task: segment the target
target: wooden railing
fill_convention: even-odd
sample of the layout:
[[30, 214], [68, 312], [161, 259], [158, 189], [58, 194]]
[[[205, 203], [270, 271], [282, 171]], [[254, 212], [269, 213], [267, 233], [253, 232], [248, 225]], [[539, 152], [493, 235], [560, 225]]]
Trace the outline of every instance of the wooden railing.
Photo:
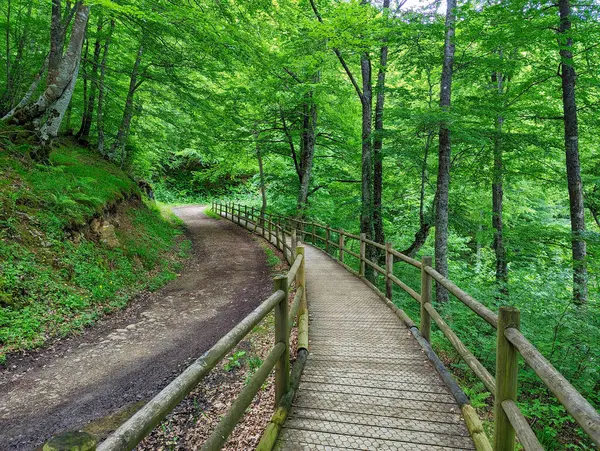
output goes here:
[[[188, 395], [219, 362], [259, 323], [272, 311], [274, 311], [275, 326], [275, 344], [258, 370], [255, 372], [203, 446], [202, 450], [220, 450], [271, 372], [275, 367], [275, 397], [277, 412], [287, 412], [306, 358], [308, 347], [308, 313], [306, 297], [304, 269], [304, 247], [288, 244], [288, 234], [278, 225], [270, 224], [269, 234], [272, 239], [272, 232], [277, 233], [277, 247], [282, 250], [292, 265], [287, 274], [275, 277], [275, 291], [253, 311], [212, 347], [97, 447], [98, 451], [130, 451], [161, 422], [184, 397]], [[295, 318], [298, 325], [297, 355], [294, 367], [290, 372], [290, 361], [289, 338]], [[292, 302], [288, 307], [290, 286], [295, 283], [296, 292]], [[272, 441], [267, 437], [260, 443], [263, 450], [272, 447]], [[276, 436], [278, 426], [270, 424], [270, 430], [275, 432], [268, 437]], [[250, 224], [246, 222], [245, 226], [249, 228]]]
[[[463, 360], [494, 396], [494, 449], [498, 451], [515, 450], [515, 435], [525, 450], [544, 450], [517, 404], [517, 379], [519, 354], [597, 446], [600, 446], [600, 414], [528, 340], [520, 331], [520, 314], [518, 309], [506, 306], [500, 307], [498, 315], [479, 302], [433, 268], [431, 257], [427, 256], [418, 261], [393, 249], [390, 243], [382, 244], [366, 239], [364, 234], [356, 235], [314, 222], [267, 213], [263, 217], [257, 208], [227, 203], [212, 203], [215, 213], [231, 217], [236, 223], [254, 224], [255, 230], [262, 225], [262, 235], [272, 237], [272, 232], [287, 235], [319, 246], [328, 254], [334, 254], [338, 262], [348, 270], [363, 279], [410, 327], [415, 325], [407, 314], [392, 303], [393, 285], [397, 285], [420, 304], [420, 334], [426, 341], [430, 340], [431, 320], [433, 320]], [[496, 330], [497, 340], [496, 367], [495, 376], [490, 373], [459, 338], [432, 305], [432, 285], [434, 280]], [[394, 262], [403, 262], [421, 270], [421, 293], [417, 292], [394, 275]], [[367, 266], [383, 276], [386, 290], [381, 290], [365, 278]], [[385, 267], [367, 258], [367, 246], [372, 246], [385, 254]], [[354, 257], [359, 264], [356, 270], [345, 262], [345, 254]], [[358, 252], [348, 247], [348, 239], [358, 243]], [[479, 445], [476, 440], [477, 449], [487, 449], [483, 440]]]

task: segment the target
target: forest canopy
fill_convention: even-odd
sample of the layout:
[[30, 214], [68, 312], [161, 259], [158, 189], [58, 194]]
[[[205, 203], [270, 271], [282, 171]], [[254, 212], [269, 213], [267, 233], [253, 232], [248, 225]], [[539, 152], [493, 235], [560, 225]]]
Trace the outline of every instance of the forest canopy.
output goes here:
[[[134, 179], [151, 185], [157, 199], [166, 203], [203, 202], [212, 198], [234, 199], [285, 215], [311, 218], [382, 243], [389, 242], [410, 256], [434, 255], [436, 269], [493, 309], [506, 303], [521, 308], [524, 333], [597, 408], [600, 404], [600, 3], [595, 0], [418, 1], [409, 0], [346, 1], [328, 0], [98, 0], [94, 1], [0, 0], [0, 99], [0, 138], [17, 146], [21, 139], [35, 142], [28, 157], [47, 165], [57, 137], [67, 137], [126, 170]], [[522, 392], [539, 401], [521, 406], [545, 447], [558, 449], [562, 443], [589, 443], [530, 370], [520, 384]], [[478, 332], [470, 317], [448, 299], [448, 293], [439, 286], [435, 297], [447, 319], [489, 368], [495, 360], [493, 337]], [[463, 374], [461, 382], [483, 401], [489, 396], [455, 359], [455, 369]], [[437, 344], [451, 361], [454, 357], [438, 335]], [[381, 259], [373, 247], [368, 258]]]

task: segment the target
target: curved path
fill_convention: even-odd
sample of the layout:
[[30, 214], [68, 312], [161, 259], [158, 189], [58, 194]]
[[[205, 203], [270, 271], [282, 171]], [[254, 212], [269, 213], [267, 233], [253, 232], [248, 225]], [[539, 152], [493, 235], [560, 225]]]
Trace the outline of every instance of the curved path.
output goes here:
[[[306, 288], [309, 311], [309, 354], [290, 413], [281, 430], [276, 446], [277, 451], [350, 449], [413, 450], [471, 450], [475, 448], [457, 402], [433, 365], [407, 327], [389, 307], [382, 302], [378, 295], [359, 278], [349, 272], [323, 251], [307, 245], [305, 249]], [[236, 220], [228, 213], [227, 219]]]
[[152, 397], [190, 362], [209, 348], [272, 292], [272, 283], [264, 252], [247, 232], [225, 220], [218, 221], [203, 215], [201, 206], [186, 206], [173, 210], [185, 222], [193, 245], [193, 254], [181, 276], [157, 292], [136, 300], [125, 311], [114, 314], [80, 336], [57, 342], [54, 346], [9, 363], [9, 370], [0, 375], [0, 450], [30, 450], [52, 436], [63, 431], [82, 427], [91, 421], [131, 408]]

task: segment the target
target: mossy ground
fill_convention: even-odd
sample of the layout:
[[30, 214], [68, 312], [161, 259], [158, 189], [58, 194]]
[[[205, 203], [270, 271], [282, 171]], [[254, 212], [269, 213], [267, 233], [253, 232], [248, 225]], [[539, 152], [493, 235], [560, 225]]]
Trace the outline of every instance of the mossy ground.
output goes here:
[[[159, 209], [153, 202], [142, 202], [136, 183], [117, 167], [104, 160], [89, 150], [70, 144], [61, 145], [51, 155], [49, 166], [37, 164], [27, 157], [27, 147], [0, 142], [0, 299], [0, 364], [8, 353], [40, 346], [52, 337], [63, 336], [88, 326], [103, 315], [125, 306], [134, 295], [144, 290], [156, 290], [175, 277], [191, 248], [191, 243], [183, 238], [181, 225], [167, 209]], [[116, 233], [121, 246], [111, 249], [90, 237], [83, 237], [77, 242], [70, 239], [71, 232], [85, 226], [92, 218], [101, 216], [108, 208], [118, 213]]]

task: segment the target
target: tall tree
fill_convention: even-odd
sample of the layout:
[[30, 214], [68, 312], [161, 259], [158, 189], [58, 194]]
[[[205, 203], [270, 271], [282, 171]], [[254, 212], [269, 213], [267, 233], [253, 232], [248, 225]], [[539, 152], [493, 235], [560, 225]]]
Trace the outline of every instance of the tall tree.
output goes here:
[[[494, 230], [493, 246], [496, 258], [496, 281], [498, 288], [499, 300], [505, 299], [508, 295], [508, 270], [505, 246], [504, 245], [503, 206], [503, 191], [504, 173], [502, 129], [504, 122], [504, 115], [501, 113], [496, 116], [496, 128], [493, 141], [493, 165], [492, 188], [492, 226]], [[497, 72], [492, 75], [492, 82], [495, 84], [498, 100], [501, 104], [501, 109], [503, 109], [504, 99], [504, 81], [505, 75], [501, 72]]]
[[[380, 54], [378, 74], [376, 88], [375, 127], [373, 142], [374, 170], [373, 181], [374, 185], [373, 190], [373, 220], [375, 241], [382, 244], [385, 242], [385, 238], [382, 209], [383, 177], [383, 156], [382, 151], [383, 147], [384, 115], [385, 89], [385, 82], [388, 53], [387, 38], [383, 37], [384, 43], [380, 50]], [[383, 7], [383, 12], [386, 19], [389, 12], [390, 0], [384, 0]], [[383, 255], [380, 253], [380, 260]]]
[[[51, 34], [51, 47], [48, 62], [48, 71], [46, 83], [46, 88], [37, 101], [32, 104], [24, 105], [13, 112], [11, 122], [20, 125], [45, 122], [36, 126], [39, 132], [42, 146], [37, 156], [42, 160], [46, 160], [49, 154], [51, 141], [56, 135], [72, 96], [79, 69], [83, 42], [91, 8], [80, 1], [71, 7], [69, 1], [63, 17], [61, 0], [53, 0], [52, 7]], [[74, 21], [66, 53], [63, 51], [67, 27], [74, 15]]]
[[584, 205], [579, 152], [578, 120], [575, 89], [576, 77], [572, 49], [573, 45], [570, 0], [558, 0], [560, 22], [559, 29], [559, 40], [561, 63], [561, 68], [564, 132], [564, 141], [566, 157], [566, 167], [570, 209], [571, 229], [572, 234], [571, 241], [573, 264], [573, 297], [576, 304], [585, 304], [588, 294], [587, 283], [586, 242], [584, 237], [585, 225]]
[[98, 82], [98, 96], [97, 119], [97, 131], [98, 137], [97, 150], [101, 155], [105, 155], [105, 142], [104, 109], [105, 87], [106, 68], [107, 64], [109, 51], [112, 37], [115, 27], [115, 20], [111, 18], [110, 29], [105, 39], [103, 49], [102, 59], [100, 65], [100, 74]]
[[[81, 127], [77, 133], [77, 137], [84, 142], [88, 141], [91, 127], [93, 120], [93, 114], [96, 101], [96, 95], [98, 83], [98, 69], [102, 45], [101, 41], [104, 21], [101, 15], [98, 19], [94, 49], [91, 64], [91, 73], [87, 75], [84, 81], [86, 84], [90, 81], [89, 96], [84, 91], [84, 114], [83, 112]], [[86, 61], [83, 63], [87, 66], [90, 62]]]
[[139, 71], [143, 53], [143, 44], [140, 44], [137, 51], [136, 58], [130, 77], [130, 81], [124, 109], [123, 116], [116, 138], [111, 147], [109, 154], [116, 160], [118, 154], [121, 166], [123, 166], [125, 159], [125, 150], [129, 133], [134, 110], [134, 97], [135, 93], [143, 81], [143, 79], [138, 81]]
[[[340, 50], [335, 46], [333, 50], [352, 85], [361, 103], [362, 119], [362, 128], [361, 139], [362, 143], [361, 172], [361, 198], [360, 231], [365, 234], [367, 239], [372, 240], [374, 232], [373, 223], [373, 157], [372, 132], [373, 97], [372, 80], [372, 65], [370, 57], [367, 51], [361, 51], [360, 62], [362, 82], [362, 89], [358, 83]], [[323, 23], [323, 19], [318, 10], [314, 0], [310, 0], [313, 11], [319, 22]], [[375, 253], [373, 246], [367, 246], [367, 258], [373, 260]], [[366, 277], [373, 279], [373, 270], [368, 264]]]
[[[448, 276], [448, 229], [450, 172], [451, 160], [451, 135], [447, 116], [441, 121], [439, 133], [438, 171], [436, 199], [437, 197], [435, 228], [435, 269], [444, 276]], [[451, 94], [455, 47], [454, 38], [455, 34], [456, 8], [456, 0], [447, 0], [447, 6], [445, 24], [445, 32], [444, 55], [440, 87], [440, 106], [444, 114], [449, 114], [451, 103]], [[439, 302], [447, 302], [449, 298], [447, 290], [441, 284], [436, 284], [436, 297]]]

